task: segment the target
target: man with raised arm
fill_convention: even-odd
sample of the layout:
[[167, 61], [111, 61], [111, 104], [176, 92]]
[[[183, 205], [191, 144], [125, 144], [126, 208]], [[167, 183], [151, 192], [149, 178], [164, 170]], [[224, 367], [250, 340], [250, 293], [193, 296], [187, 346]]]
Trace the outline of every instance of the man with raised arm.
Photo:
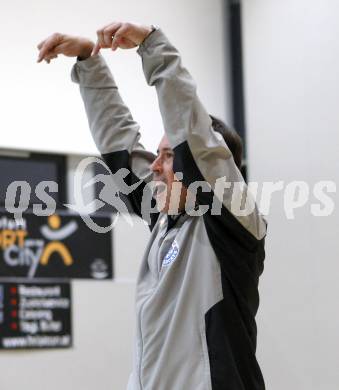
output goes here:
[[[128, 196], [135, 213], [149, 221], [151, 236], [143, 258], [137, 283], [136, 300], [137, 322], [134, 363], [128, 386], [130, 390], [265, 390], [264, 381], [255, 355], [257, 335], [255, 317], [259, 304], [258, 285], [259, 277], [263, 270], [266, 224], [253, 202], [248, 212], [238, 212], [234, 204], [243, 204], [246, 187], [239, 170], [241, 163], [241, 143], [238, 136], [220, 121], [208, 114], [198, 98], [194, 81], [182, 64], [179, 54], [160, 29], [128, 23], [113, 23], [97, 31], [98, 39], [96, 45], [87, 39], [59, 34], [54, 34], [39, 44], [39, 61], [49, 61], [61, 54], [78, 57], [72, 71], [72, 80], [79, 84], [92, 134], [98, 148], [113, 174], [126, 167], [130, 172], [124, 182], [129, 185], [141, 182]], [[98, 54], [101, 49], [133, 48], [137, 46], [147, 83], [156, 88], [165, 134], [159, 145], [157, 156], [145, 150], [139, 141], [139, 128], [121, 98], [116, 84], [102, 56]], [[142, 207], [143, 195], [150, 181], [158, 183], [155, 197], [162, 209], [145, 216]]]

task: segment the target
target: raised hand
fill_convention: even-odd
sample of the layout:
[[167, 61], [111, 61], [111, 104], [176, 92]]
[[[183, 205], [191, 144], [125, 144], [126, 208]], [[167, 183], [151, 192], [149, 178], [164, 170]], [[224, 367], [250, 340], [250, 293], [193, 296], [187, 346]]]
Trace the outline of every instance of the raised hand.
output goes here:
[[97, 32], [97, 42], [93, 48], [92, 55], [96, 54], [102, 49], [106, 48], [110, 48], [114, 51], [118, 48], [124, 49], [128, 49], [133, 48], [141, 44], [144, 40], [152, 31], [152, 27], [146, 26], [130, 23], [119, 22], [115, 22], [101, 28]]
[[44, 60], [48, 63], [55, 58], [60, 54], [71, 57], [79, 57], [82, 59], [88, 58], [90, 56], [94, 46], [94, 43], [90, 40], [86, 38], [67, 35], [58, 33], [55, 33], [50, 36], [38, 44], [39, 53], [38, 57], [37, 62]]

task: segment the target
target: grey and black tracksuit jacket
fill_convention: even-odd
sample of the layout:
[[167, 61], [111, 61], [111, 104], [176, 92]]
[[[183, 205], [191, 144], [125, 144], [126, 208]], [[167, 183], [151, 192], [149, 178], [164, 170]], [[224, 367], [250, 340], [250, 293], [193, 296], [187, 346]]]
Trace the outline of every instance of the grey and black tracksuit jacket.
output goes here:
[[[258, 280], [263, 270], [266, 224], [256, 208], [249, 216], [235, 216], [231, 208], [232, 190], [226, 190], [220, 199], [221, 215], [214, 215], [210, 210], [202, 216], [191, 216], [185, 213], [173, 218], [161, 213], [152, 215], [151, 236], [143, 258], [137, 283], [136, 300], [137, 324], [134, 363], [128, 386], [128, 390], [261, 390], [265, 388], [263, 378], [255, 356], [256, 346], [256, 329], [255, 316], [259, 305]], [[242, 177], [225, 142], [220, 135], [212, 130], [210, 117], [198, 98], [194, 81], [181, 62], [180, 55], [160, 30], [156, 30], [140, 45], [138, 52], [141, 57], [145, 76], [148, 84], [155, 87], [165, 130], [174, 152], [174, 172], [183, 172], [183, 183], [187, 188], [193, 181], [206, 181], [212, 187], [210, 192], [197, 192], [197, 203], [211, 206], [216, 179], [224, 176], [230, 182], [244, 182]], [[116, 84], [102, 57], [98, 55], [73, 65], [72, 80], [79, 84], [94, 141], [113, 174], [121, 168], [128, 168], [131, 173], [124, 179], [129, 186], [142, 179], [141, 183], [128, 197], [136, 214], [141, 215], [141, 203], [144, 187], [153, 178], [149, 167], [155, 157], [139, 143], [139, 127], [120, 97]]]

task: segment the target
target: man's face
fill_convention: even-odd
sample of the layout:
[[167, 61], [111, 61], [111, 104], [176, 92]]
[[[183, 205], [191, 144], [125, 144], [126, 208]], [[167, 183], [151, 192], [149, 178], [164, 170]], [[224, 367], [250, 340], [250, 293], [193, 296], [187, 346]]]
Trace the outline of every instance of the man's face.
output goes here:
[[173, 165], [174, 153], [169, 143], [167, 136], [164, 135], [159, 145], [156, 158], [151, 165], [151, 169], [153, 173], [153, 179], [156, 183], [156, 188], [155, 197], [160, 211], [170, 214], [176, 214], [180, 211], [184, 210], [187, 190], [177, 181], [173, 171]]

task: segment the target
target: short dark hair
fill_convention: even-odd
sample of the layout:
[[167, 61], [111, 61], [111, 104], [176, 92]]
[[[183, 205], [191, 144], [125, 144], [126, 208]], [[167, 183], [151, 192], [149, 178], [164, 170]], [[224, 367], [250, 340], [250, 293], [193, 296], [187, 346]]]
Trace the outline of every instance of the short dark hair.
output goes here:
[[235, 130], [228, 126], [221, 120], [211, 115], [210, 116], [212, 122], [212, 126], [213, 130], [221, 134], [232, 154], [235, 162], [240, 171], [242, 164], [243, 144], [240, 136]]

